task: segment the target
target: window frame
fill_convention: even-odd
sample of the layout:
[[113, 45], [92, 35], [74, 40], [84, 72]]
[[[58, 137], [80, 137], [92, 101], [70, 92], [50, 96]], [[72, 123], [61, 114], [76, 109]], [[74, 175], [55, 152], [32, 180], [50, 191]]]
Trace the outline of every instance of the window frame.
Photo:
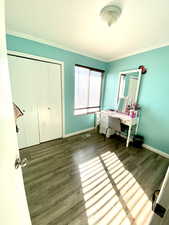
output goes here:
[[[82, 108], [75, 108], [75, 87], [74, 90], [74, 115], [77, 116], [92, 114], [93, 114], [100, 111], [101, 109], [102, 96], [103, 86], [103, 80], [104, 72], [106, 71], [99, 69], [95, 68], [82, 65], [78, 64], [75, 64], [74, 68], [76, 67], [80, 67], [85, 68], [90, 70], [90, 72], [93, 71], [100, 72], [101, 74], [101, 78], [100, 93], [100, 97], [99, 106], [86, 107]], [[76, 109], [77, 110], [81, 110], [85, 109], [84, 110], [92, 109], [94, 108], [98, 108], [98, 111], [90, 112], [83, 113], [77, 114], [75, 114]], [[88, 94], [88, 99], [89, 97], [90, 83], [89, 81]], [[75, 75], [75, 69], [74, 71], [74, 77]]]

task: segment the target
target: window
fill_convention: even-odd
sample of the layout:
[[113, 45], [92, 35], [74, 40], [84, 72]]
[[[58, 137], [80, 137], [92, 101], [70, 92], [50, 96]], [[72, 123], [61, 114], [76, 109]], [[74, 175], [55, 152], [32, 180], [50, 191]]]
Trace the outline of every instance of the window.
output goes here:
[[86, 67], [81, 66], [79, 65], [75, 65], [75, 95], [74, 114], [77, 115], [91, 113], [92, 113], [96, 112], [100, 110], [101, 85], [103, 71]]

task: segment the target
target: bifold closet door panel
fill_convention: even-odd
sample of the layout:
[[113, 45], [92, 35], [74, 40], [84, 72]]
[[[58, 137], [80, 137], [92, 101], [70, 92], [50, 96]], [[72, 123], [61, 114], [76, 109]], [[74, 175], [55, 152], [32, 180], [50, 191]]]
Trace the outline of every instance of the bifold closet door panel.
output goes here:
[[13, 101], [17, 104], [24, 114], [22, 117], [18, 118], [17, 122], [18, 128], [19, 126], [18, 140], [19, 148], [22, 148], [34, 145], [39, 144], [39, 136], [38, 115], [37, 106], [36, 102], [37, 102], [35, 90], [34, 76], [35, 76], [34, 70], [35, 66], [35, 62], [32, 60], [11, 56], [8, 57], [9, 61], [9, 68], [11, 80], [12, 95]]
[[23, 148], [35, 145], [40, 143], [39, 136], [38, 122], [38, 118], [37, 107], [35, 106], [31, 106], [33, 107], [23, 107], [24, 112], [24, 116], [19, 118], [17, 122], [17, 125], [19, 129], [18, 138], [19, 149]]
[[61, 66], [59, 65], [54, 64], [50, 64], [49, 68], [48, 66], [49, 84], [49, 98], [50, 124], [49, 126], [53, 128], [48, 132], [50, 132], [50, 136], [52, 139], [57, 138], [61, 138], [62, 136], [62, 93], [61, 74]]
[[49, 133], [49, 129], [48, 125], [50, 121], [50, 115], [48, 109], [48, 72], [47, 63], [39, 62], [38, 61], [39, 73], [37, 74], [39, 82], [39, 83], [37, 86], [37, 90], [39, 94], [38, 99], [38, 110], [39, 126], [40, 142], [46, 141], [50, 140], [48, 133]]
[[62, 104], [61, 97], [62, 99], [61, 92], [61, 70], [60, 65], [47, 63], [41, 63], [40, 71], [40, 83], [39, 81], [41, 91], [40, 94], [38, 108], [39, 118], [40, 140], [40, 142], [43, 142], [51, 140], [62, 137]]

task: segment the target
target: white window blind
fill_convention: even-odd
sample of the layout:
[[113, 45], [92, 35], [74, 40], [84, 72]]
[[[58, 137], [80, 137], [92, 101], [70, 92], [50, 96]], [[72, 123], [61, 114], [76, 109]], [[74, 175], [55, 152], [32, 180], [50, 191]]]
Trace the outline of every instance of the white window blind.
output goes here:
[[75, 95], [74, 114], [77, 115], [91, 113], [93, 113], [100, 110], [100, 105], [101, 89], [102, 75], [102, 71], [97, 71], [97, 70], [84, 67], [80, 66], [75, 66]]

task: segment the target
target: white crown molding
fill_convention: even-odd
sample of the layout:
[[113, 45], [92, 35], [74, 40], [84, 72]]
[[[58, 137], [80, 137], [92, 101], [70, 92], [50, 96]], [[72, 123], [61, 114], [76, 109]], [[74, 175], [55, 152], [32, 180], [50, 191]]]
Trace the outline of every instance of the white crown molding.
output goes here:
[[126, 58], [130, 56], [133, 56], [138, 54], [147, 52], [153, 50], [163, 47], [169, 46], [169, 42], [167, 42], [167, 43], [155, 46], [154, 47], [144, 48], [141, 50], [134, 51], [127, 54], [122, 55], [117, 57], [114, 57], [109, 60], [107, 60], [107, 62], [111, 62], [121, 59]]
[[122, 55], [117, 57], [114, 57], [110, 59], [107, 59], [93, 56], [93, 55], [88, 54], [78, 51], [71, 49], [55, 43], [55, 42], [50, 41], [27, 34], [10, 30], [7, 30], [7, 34], [9, 34], [18, 37], [34, 41], [44, 44], [54, 47], [58, 48], [71, 52], [82, 55], [83, 56], [89, 57], [103, 62], [108, 63], [121, 59], [126, 58], [130, 56], [133, 56], [142, 53], [157, 49], [163, 47], [165, 47], [169, 45], [169, 42], [163, 44], [148, 48], [144, 48], [141, 50], [134, 51], [127, 54]]
[[35, 36], [24, 33], [14, 31], [10, 30], [7, 29], [7, 34], [22, 38], [30, 40], [44, 44], [54, 47], [58, 48], [71, 52], [82, 55], [83, 56], [84, 56], [88, 57], [104, 62], [102, 63], [107, 62], [109, 61], [103, 58], [92, 56], [94, 55], [87, 54], [83, 52], [77, 51], [70, 48], [68, 48], [59, 44], [57, 44], [54, 42], [46, 40], [41, 38], [35, 37]]

